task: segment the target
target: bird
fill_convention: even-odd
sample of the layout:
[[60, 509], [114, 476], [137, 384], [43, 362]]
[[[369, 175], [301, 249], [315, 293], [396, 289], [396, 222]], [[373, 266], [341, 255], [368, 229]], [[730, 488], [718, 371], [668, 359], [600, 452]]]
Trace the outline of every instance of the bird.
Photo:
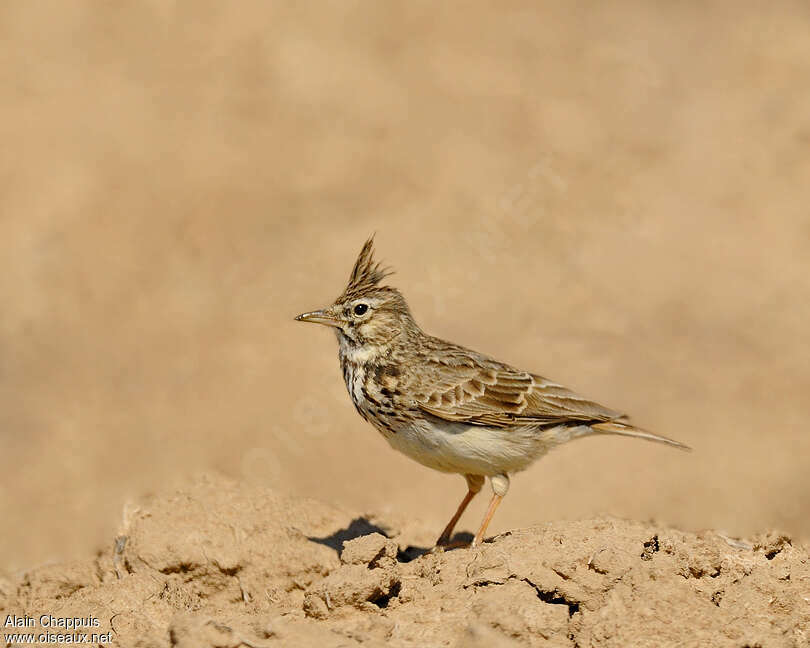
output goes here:
[[[464, 475], [468, 490], [433, 547], [439, 550], [463, 544], [480, 545], [496, 510], [510, 488], [510, 475], [523, 470], [555, 447], [578, 438], [596, 435], [618, 435], [653, 441], [686, 450], [691, 449], [684, 444], [633, 425], [625, 414], [583, 397], [556, 382], [423, 332], [416, 322], [402, 293], [396, 288], [382, 283], [393, 271], [374, 260], [374, 235], [364, 243], [344, 290], [330, 306], [298, 315], [294, 320], [324, 325], [333, 329], [338, 339], [339, 359], [346, 388], [360, 417], [375, 427], [395, 450], [434, 470]], [[493, 493], [482, 522], [471, 543], [452, 542], [453, 530], [470, 502], [479, 493], [488, 477]]]

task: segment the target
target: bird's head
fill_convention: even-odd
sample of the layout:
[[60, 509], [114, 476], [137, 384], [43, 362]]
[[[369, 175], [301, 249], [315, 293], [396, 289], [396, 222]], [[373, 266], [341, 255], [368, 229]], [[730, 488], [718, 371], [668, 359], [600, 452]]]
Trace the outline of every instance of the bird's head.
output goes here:
[[373, 255], [373, 236], [364, 245], [355, 263], [346, 288], [332, 305], [320, 310], [304, 313], [295, 317], [297, 321], [312, 322], [334, 327], [340, 341], [352, 347], [367, 347], [384, 346], [415, 325], [404, 297], [396, 288], [380, 285], [381, 281], [392, 273], [375, 261]]

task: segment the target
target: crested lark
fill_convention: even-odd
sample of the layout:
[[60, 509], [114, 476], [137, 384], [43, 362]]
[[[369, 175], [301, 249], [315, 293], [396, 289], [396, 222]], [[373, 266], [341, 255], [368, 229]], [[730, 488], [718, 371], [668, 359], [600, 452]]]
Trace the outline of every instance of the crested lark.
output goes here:
[[436, 543], [438, 547], [448, 545], [458, 519], [489, 476], [494, 495], [472, 545], [480, 544], [494, 512], [509, 488], [509, 474], [522, 470], [557, 445], [593, 434], [614, 434], [660, 442], [688, 450], [686, 445], [632, 426], [626, 416], [587, 399], [543, 377], [516, 368], [460, 346], [425, 334], [415, 322], [404, 298], [397, 289], [379, 284], [389, 273], [373, 260], [373, 237], [365, 243], [351, 273], [348, 286], [330, 307], [296, 316], [296, 320], [333, 326], [339, 342], [339, 357], [346, 386], [359, 414], [381, 432], [393, 448], [432, 469], [465, 475], [468, 491]]

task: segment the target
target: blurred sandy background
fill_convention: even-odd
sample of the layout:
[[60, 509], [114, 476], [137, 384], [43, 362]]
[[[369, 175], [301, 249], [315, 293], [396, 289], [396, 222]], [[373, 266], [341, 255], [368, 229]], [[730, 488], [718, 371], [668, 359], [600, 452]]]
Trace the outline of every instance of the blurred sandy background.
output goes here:
[[[169, 489], [197, 471], [215, 469], [240, 479], [352, 507], [416, 516], [440, 530], [465, 490], [463, 478], [434, 473], [395, 453], [356, 415], [340, 378], [335, 340], [329, 332], [293, 322], [294, 314], [326, 304], [340, 292], [363, 239], [376, 230], [379, 255], [398, 270], [394, 278], [425, 330], [551, 377], [633, 415], [640, 424], [694, 445], [691, 455], [624, 439], [592, 439], [569, 445], [517, 477], [491, 531], [601, 513], [742, 534], [774, 526], [810, 536], [810, 207], [810, 9], [806, 3], [522, 2], [444, 4], [406, 3], [29, 2], [18, 0], [0, 6], [0, 437], [0, 567], [11, 568], [87, 554], [115, 531], [123, 502], [146, 491]], [[480, 498], [460, 528], [474, 529], [486, 501]]]

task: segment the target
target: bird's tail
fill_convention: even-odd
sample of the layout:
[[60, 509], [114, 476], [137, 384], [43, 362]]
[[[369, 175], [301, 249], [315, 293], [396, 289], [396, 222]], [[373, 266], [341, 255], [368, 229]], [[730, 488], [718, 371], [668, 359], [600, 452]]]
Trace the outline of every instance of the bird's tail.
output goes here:
[[602, 434], [618, 435], [642, 439], [666, 444], [687, 451], [691, 451], [690, 447], [682, 443], [664, 436], [658, 435], [632, 425], [621, 420], [614, 420], [590, 425], [586, 429], [584, 426], [577, 429], [572, 437], [585, 436], [595, 433]]

